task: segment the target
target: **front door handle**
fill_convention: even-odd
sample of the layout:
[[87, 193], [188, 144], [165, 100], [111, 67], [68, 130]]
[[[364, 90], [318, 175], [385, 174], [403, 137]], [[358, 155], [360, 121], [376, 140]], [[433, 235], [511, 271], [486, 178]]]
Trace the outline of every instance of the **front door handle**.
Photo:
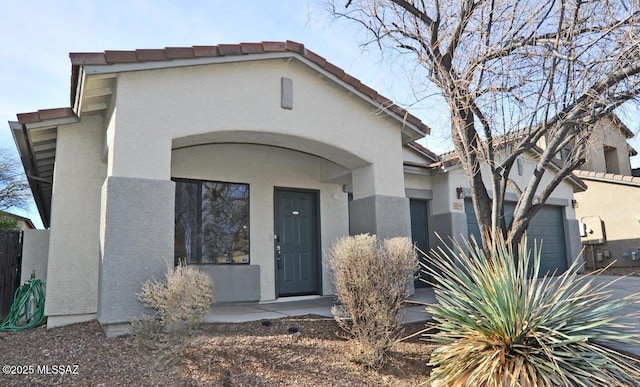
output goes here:
[[277, 267], [278, 269], [282, 269], [283, 266], [281, 258], [281, 248], [279, 244], [277, 245], [276, 246], [276, 253]]

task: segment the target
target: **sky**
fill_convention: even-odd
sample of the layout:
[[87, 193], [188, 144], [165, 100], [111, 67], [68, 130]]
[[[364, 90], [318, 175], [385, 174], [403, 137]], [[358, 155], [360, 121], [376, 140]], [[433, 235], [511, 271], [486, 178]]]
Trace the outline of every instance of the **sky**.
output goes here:
[[[448, 150], [450, 145], [446, 139], [449, 126], [448, 109], [436, 95], [416, 104], [411, 79], [414, 74], [405, 68], [398, 58], [382, 56], [375, 45], [363, 46], [367, 38], [361, 26], [342, 20], [334, 20], [324, 6], [324, 0], [189, 0], [179, 1], [157, 0], [81, 0], [77, 1], [57, 0], [0, 0], [0, 146], [18, 154], [7, 121], [16, 121], [16, 114], [52, 108], [69, 107], [71, 64], [69, 60], [69, 52], [102, 52], [106, 50], [125, 50], [224, 44], [249, 42], [293, 40], [299, 42], [408, 110], [432, 128], [432, 134], [421, 143], [438, 153]], [[42, 227], [35, 205], [30, 205], [27, 210], [12, 211], [31, 218], [38, 227]], [[637, 134], [639, 124], [627, 121], [623, 115], [622, 120]], [[640, 155], [633, 159], [634, 167], [640, 167]], [[637, 138], [632, 145], [640, 151], [640, 142]]]

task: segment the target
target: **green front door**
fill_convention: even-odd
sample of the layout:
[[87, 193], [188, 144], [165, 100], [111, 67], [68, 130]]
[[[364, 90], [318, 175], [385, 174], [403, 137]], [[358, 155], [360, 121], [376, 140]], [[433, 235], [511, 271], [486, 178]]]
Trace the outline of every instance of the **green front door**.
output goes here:
[[318, 196], [316, 191], [308, 191], [277, 188], [275, 192], [275, 255], [277, 290], [278, 296], [284, 296], [318, 294], [320, 287], [318, 249], [318, 223], [319, 215]]

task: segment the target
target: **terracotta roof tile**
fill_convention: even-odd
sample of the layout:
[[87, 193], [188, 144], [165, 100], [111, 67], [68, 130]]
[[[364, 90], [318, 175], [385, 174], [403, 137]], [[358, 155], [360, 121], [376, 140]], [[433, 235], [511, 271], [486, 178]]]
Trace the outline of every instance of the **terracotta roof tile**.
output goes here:
[[195, 57], [192, 47], [167, 47], [165, 49], [166, 55], [168, 59], [187, 59]]
[[264, 53], [264, 51], [263, 47], [261, 43], [241, 43], [240, 45], [241, 51], [243, 54]]
[[22, 124], [26, 124], [40, 122], [47, 120], [58, 119], [62, 118], [75, 117], [74, 111], [70, 108], [57, 108], [51, 109], [39, 110], [36, 112], [17, 114], [18, 121]]
[[375, 100], [379, 97], [379, 94], [373, 89], [362, 83], [360, 83], [356, 85], [356, 89], [366, 95]]
[[18, 121], [22, 124], [32, 123], [41, 121], [38, 112], [33, 112], [29, 113], [23, 113], [17, 114]]
[[439, 161], [440, 159], [438, 155], [427, 148], [418, 143], [414, 141], [407, 144], [409, 147], [430, 158], [434, 161]]
[[71, 53], [69, 54], [72, 64], [85, 65], [105, 65], [107, 64], [105, 56], [103, 53]]
[[324, 69], [331, 73], [341, 80], [343, 80], [346, 78], [346, 74], [343, 69], [340, 68], [329, 62], [326, 62]]
[[218, 49], [218, 46], [193, 46], [193, 51], [195, 56], [198, 57], [215, 57], [220, 56], [220, 53]]
[[56, 108], [58, 109], [53, 109], [39, 110], [38, 113], [41, 120], [55, 119], [75, 116], [75, 114], [71, 108]]
[[137, 56], [135, 51], [105, 51], [104, 53], [105, 59], [108, 64], [117, 63], [133, 63], [138, 62]]
[[263, 42], [261, 43], [264, 51], [267, 52], [285, 52], [286, 50], [285, 43], [283, 42], [276, 42], [266, 41], [268, 42]]
[[135, 51], [136, 53], [137, 60], [141, 62], [148, 61], [164, 61], [168, 59], [167, 56], [166, 51], [161, 49], [139, 49]]
[[326, 66], [327, 60], [323, 57], [310, 50], [307, 50], [306, 57], [308, 59], [319, 66], [324, 68]]
[[241, 46], [236, 44], [222, 44], [218, 45], [218, 47], [221, 56], [222, 55], [241, 55], [242, 53]]
[[285, 43], [285, 47], [287, 51], [290, 51], [299, 53], [304, 55], [305, 53], [305, 48], [304, 44], [288, 40]]
[[148, 61], [162, 61], [167, 60], [224, 56], [256, 54], [275, 52], [292, 52], [300, 55], [354, 88], [359, 92], [370, 98], [375, 102], [381, 104], [383, 108], [394, 114], [399, 115], [401, 119], [420, 129], [424, 133], [430, 133], [430, 128], [404, 109], [396, 105], [390, 100], [382, 96], [373, 89], [365, 85], [359, 80], [347, 74], [344, 70], [328, 61], [323, 57], [305, 48], [303, 44], [288, 40], [284, 42], [277, 42], [269, 41], [257, 43], [225, 44], [214, 46], [170, 47], [163, 49], [144, 49], [133, 51], [106, 51], [102, 53], [74, 53], [70, 54], [72, 65], [72, 82], [71, 99], [73, 104], [77, 82], [77, 78], [79, 74], [78, 67], [85, 65], [103, 65], [119, 63], [140, 63]]
[[625, 175], [612, 174], [608, 173], [589, 171], [580, 170], [576, 170], [572, 173], [577, 177], [588, 180], [596, 180], [608, 182], [616, 184], [631, 185], [640, 185], [640, 177], [637, 177]]

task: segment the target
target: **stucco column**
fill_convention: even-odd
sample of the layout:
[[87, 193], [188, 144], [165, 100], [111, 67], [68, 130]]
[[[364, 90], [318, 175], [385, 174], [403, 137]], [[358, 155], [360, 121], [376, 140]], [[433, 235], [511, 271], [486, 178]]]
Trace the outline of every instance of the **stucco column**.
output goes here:
[[376, 234], [380, 239], [402, 236], [411, 237], [411, 232], [409, 202], [404, 193], [404, 180], [401, 168], [390, 168], [374, 164], [352, 171], [353, 189], [353, 200], [350, 205], [349, 215], [350, 219], [350, 233], [354, 235], [363, 233]]
[[[432, 176], [433, 194], [433, 199], [431, 204], [430, 233], [430, 245], [432, 248], [445, 247], [449, 241], [449, 237], [463, 241], [468, 238], [468, 232], [467, 217], [464, 205], [464, 199], [457, 199], [456, 186], [462, 186], [464, 181], [465, 176], [457, 177], [461, 180], [453, 180], [456, 176], [452, 173], [443, 173]], [[443, 238], [444, 244], [436, 235], [436, 234]]]
[[[567, 256], [567, 267], [573, 264], [575, 260], [581, 260], [579, 272], [584, 272], [584, 257], [582, 249], [583, 247], [580, 237], [579, 222], [577, 219], [570, 219], [565, 216], [564, 223], [564, 231]], [[565, 210], [563, 213], [567, 211], [565, 206]]]
[[141, 317], [145, 307], [135, 298], [144, 282], [153, 278], [160, 280], [164, 279], [168, 264], [173, 266], [174, 219], [175, 183], [169, 180], [158, 180], [110, 176], [105, 181], [102, 191], [100, 242], [99, 289], [97, 318], [109, 336], [127, 332], [129, 320]]

